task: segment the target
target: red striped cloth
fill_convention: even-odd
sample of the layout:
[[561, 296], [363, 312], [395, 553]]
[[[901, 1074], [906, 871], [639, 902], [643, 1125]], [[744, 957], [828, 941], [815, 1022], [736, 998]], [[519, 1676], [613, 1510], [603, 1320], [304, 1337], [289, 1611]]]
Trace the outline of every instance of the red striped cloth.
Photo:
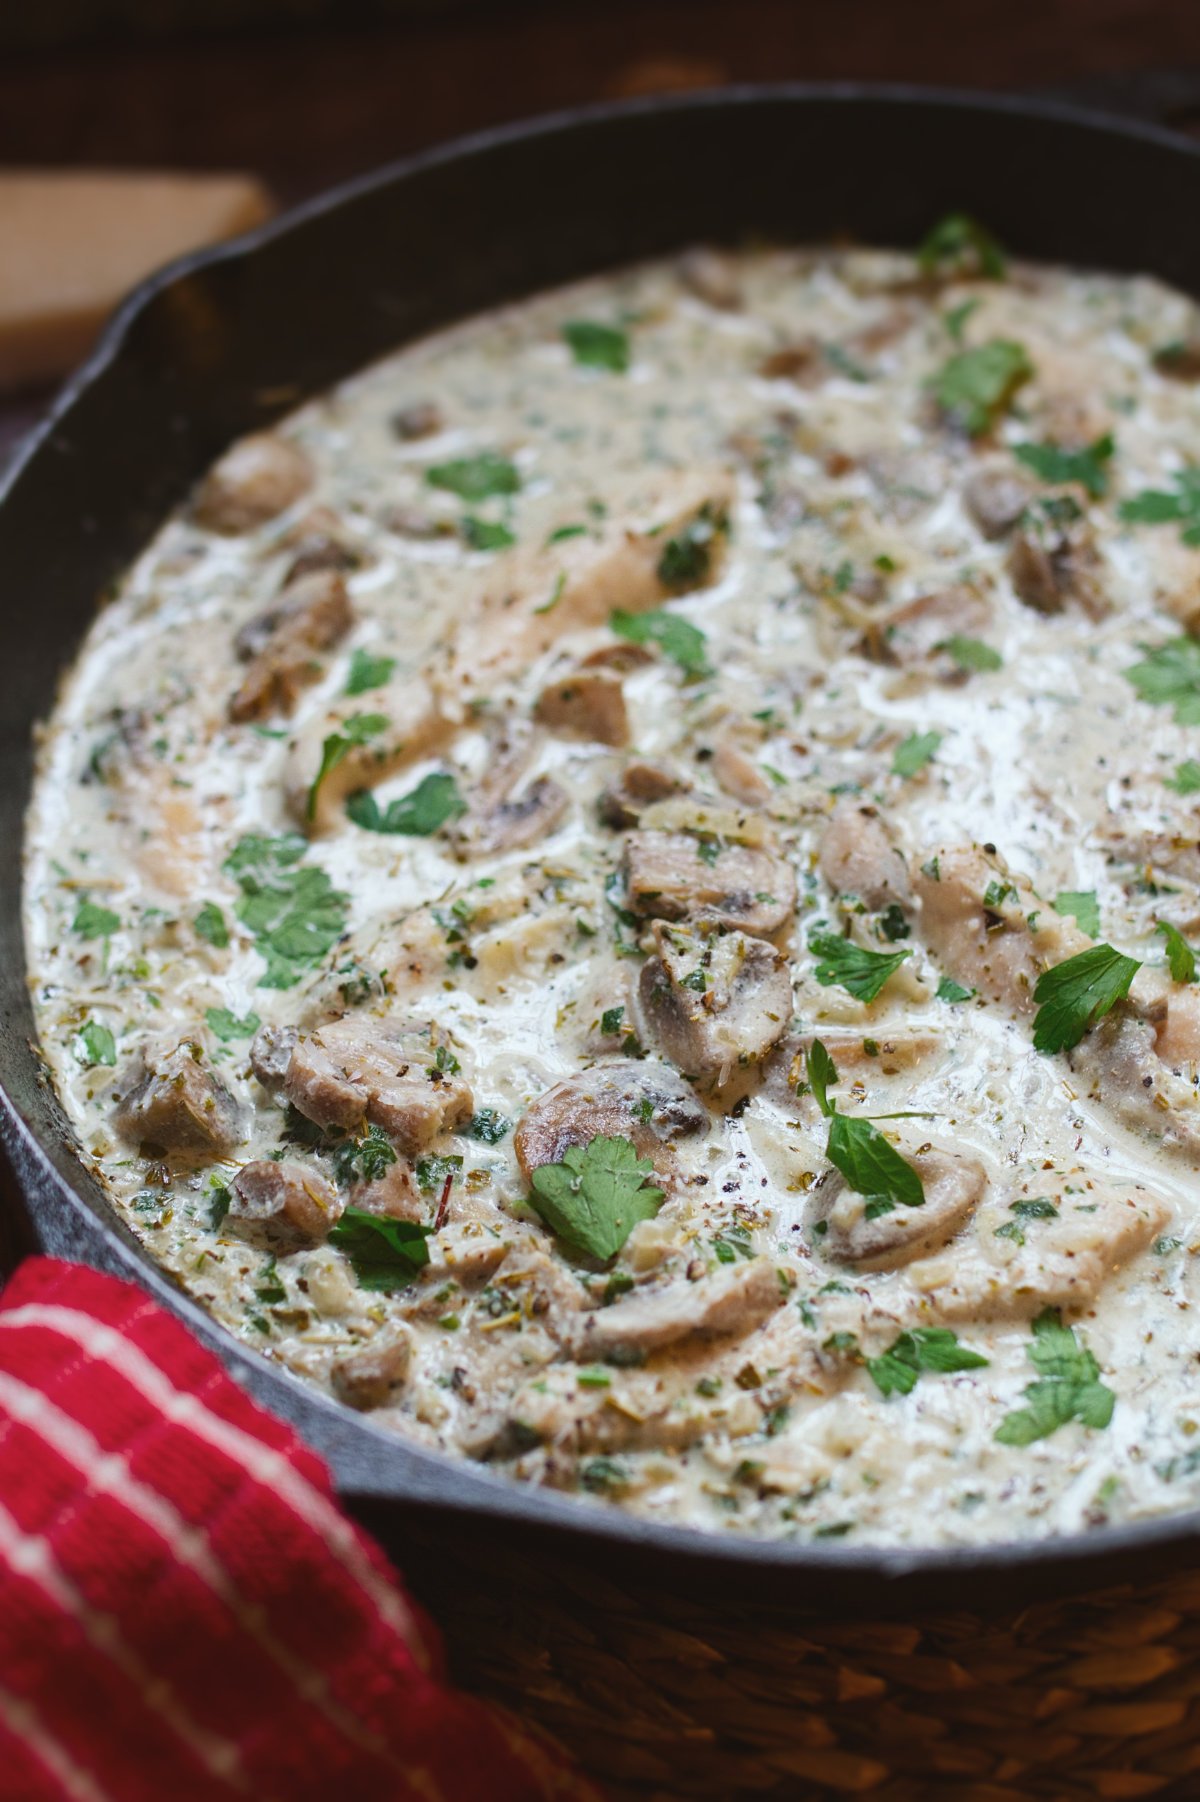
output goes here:
[[500, 1710], [455, 1691], [445, 1680], [436, 1632], [409, 1601], [383, 1552], [336, 1507], [327, 1470], [286, 1425], [259, 1409], [187, 1330], [135, 1287], [80, 1267], [38, 1258], [22, 1266], [0, 1298], [0, 1796], [10, 1802], [444, 1802], [601, 1802], [554, 1748]]

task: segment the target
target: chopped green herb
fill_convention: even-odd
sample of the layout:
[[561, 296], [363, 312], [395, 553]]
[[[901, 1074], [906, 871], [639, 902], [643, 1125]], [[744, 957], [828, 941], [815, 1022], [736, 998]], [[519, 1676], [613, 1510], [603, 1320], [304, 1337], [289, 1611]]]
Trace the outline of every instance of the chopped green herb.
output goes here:
[[611, 1386], [611, 1374], [602, 1367], [586, 1367], [578, 1370], [576, 1379], [578, 1387], [591, 1388], [607, 1388]]
[[638, 1222], [656, 1215], [665, 1193], [645, 1182], [654, 1169], [650, 1160], [640, 1158], [633, 1144], [625, 1138], [599, 1135], [585, 1147], [568, 1146], [561, 1162], [539, 1166], [533, 1173], [531, 1204], [557, 1235], [576, 1248], [605, 1263], [617, 1254]]
[[1124, 673], [1141, 698], [1150, 704], [1172, 706], [1175, 721], [1182, 725], [1200, 725], [1200, 642], [1188, 636], [1182, 636], [1153, 647], [1143, 646], [1147, 654], [1142, 661], [1125, 669]]
[[918, 263], [923, 273], [965, 277], [978, 275], [992, 280], [1002, 280], [1006, 273], [1006, 256], [995, 238], [974, 218], [964, 213], [952, 213], [941, 219], [930, 231], [917, 250]]
[[1175, 491], [1147, 490], [1121, 503], [1118, 509], [1120, 519], [1132, 523], [1178, 523], [1182, 526], [1181, 537], [1185, 544], [1200, 545], [1200, 467], [1189, 467], [1175, 473]]
[[461, 523], [462, 536], [470, 548], [485, 551], [493, 551], [506, 548], [516, 543], [516, 537], [506, 524], [499, 522], [489, 521], [473, 515], [465, 515]]
[[834, 933], [818, 932], [809, 938], [809, 949], [819, 960], [815, 970], [816, 980], [823, 986], [840, 985], [856, 998], [869, 1003], [876, 998], [887, 981], [911, 954], [909, 950], [887, 953], [866, 950]]
[[511, 1122], [494, 1108], [485, 1107], [478, 1110], [462, 1130], [468, 1136], [483, 1144], [494, 1145], [504, 1138], [511, 1129]]
[[612, 1036], [622, 1031], [622, 1022], [624, 1014], [624, 1008], [623, 1004], [602, 1011], [600, 1023], [601, 1033], [606, 1036]]
[[1019, 1219], [1035, 1219], [1042, 1220], [1059, 1218], [1059, 1209], [1048, 1197], [1040, 1197], [1021, 1198], [1009, 1204], [1010, 1211]]
[[634, 643], [655, 645], [666, 656], [690, 675], [707, 676], [713, 673], [706, 657], [706, 638], [703, 632], [688, 621], [662, 608], [638, 614], [616, 609], [610, 616], [610, 628], [618, 636]]
[[1126, 994], [1141, 963], [1101, 942], [1042, 973], [1033, 992], [1038, 1011], [1035, 1018], [1033, 1041], [1036, 1050], [1047, 1054], [1072, 1048]]
[[851, 381], [861, 384], [869, 382], [871, 378], [870, 372], [847, 351], [845, 347], [835, 342], [827, 342], [823, 347], [824, 358], [831, 368]]
[[995, 339], [977, 347], [957, 353], [947, 361], [934, 379], [933, 388], [936, 400], [945, 414], [973, 438], [988, 431], [1007, 407], [1018, 388], [1035, 373], [1023, 345], [1009, 340]]
[[261, 1023], [259, 1017], [252, 1012], [240, 1019], [227, 1008], [207, 1008], [206, 1019], [209, 1027], [216, 1037], [224, 1042], [229, 1042], [235, 1039], [252, 1037]]
[[397, 1160], [397, 1155], [386, 1133], [379, 1126], [371, 1125], [364, 1137], [339, 1144], [334, 1154], [334, 1172], [339, 1183], [348, 1186], [358, 1181], [373, 1182], [382, 1179]]
[[974, 672], [988, 672], [1000, 669], [1003, 665], [1003, 658], [995, 649], [977, 638], [955, 634], [938, 644], [935, 649], [945, 652], [962, 670]]
[[222, 1183], [214, 1183], [211, 1194], [209, 1217], [209, 1225], [212, 1230], [219, 1230], [228, 1215], [232, 1202], [232, 1195], [230, 1189]]
[[119, 916], [111, 910], [86, 900], [78, 905], [72, 923], [72, 929], [86, 939], [107, 938], [121, 927]]
[[866, 1369], [882, 1395], [910, 1393], [923, 1373], [948, 1374], [986, 1366], [990, 1361], [980, 1354], [960, 1345], [953, 1330], [937, 1327], [918, 1328], [903, 1331], [883, 1353], [866, 1361]]
[[911, 926], [899, 903], [892, 902], [884, 909], [879, 918], [878, 929], [880, 936], [892, 943], [911, 937]]
[[494, 495], [510, 495], [519, 491], [521, 484], [519, 472], [511, 461], [492, 452], [483, 452], [473, 457], [457, 459], [428, 468], [424, 480], [433, 487], [452, 492], [467, 502], [477, 502]]
[[1177, 765], [1174, 777], [1164, 778], [1165, 786], [1182, 795], [1200, 792], [1200, 762], [1188, 758]]
[[386, 729], [389, 723], [387, 716], [380, 714], [353, 714], [343, 721], [341, 730], [326, 736], [323, 742], [321, 759], [317, 774], [309, 790], [307, 804], [307, 819], [315, 819], [319, 791], [326, 778], [340, 763], [351, 749], [361, 746]]
[[617, 1459], [605, 1456], [599, 1456], [590, 1459], [580, 1470], [580, 1480], [584, 1488], [593, 1493], [608, 1493], [627, 1485], [630, 1480], [628, 1469]]
[[1053, 902], [1054, 911], [1061, 916], [1074, 918], [1082, 931], [1089, 937], [1098, 938], [1101, 928], [1101, 919], [1096, 891], [1064, 891]]
[[715, 540], [726, 528], [724, 517], [715, 517], [706, 505], [697, 516], [666, 542], [657, 566], [657, 575], [662, 584], [669, 589], [679, 592], [698, 587], [710, 573]]
[[1161, 920], [1156, 923], [1156, 931], [1164, 936], [1166, 943], [1168, 964], [1172, 980], [1183, 985], [1196, 982], [1196, 955], [1176, 927], [1168, 922]]
[[567, 524], [555, 529], [549, 533], [545, 542], [549, 545], [585, 535], [589, 529], [583, 524]]
[[1058, 1310], [1048, 1309], [1033, 1323], [1033, 1340], [1027, 1349], [1039, 1377], [1023, 1390], [1029, 1406], [1006, 1415], [994, 1436], [1005, 1445], [1024, 1446], [1049, 1435], [1073, 1419], [1092, 1429], [1105, 1429], [1111, 1420], [1115, 1403], [1115, 1394], [1100, 1381], [1100, 1369], [1092, 1353], [1080, 1344], [1072, 1328], [1063, 1326]]
[[939, 982], [936, 992], [936, 999], [952, 1005], [958, 1004], [972, 998], [977, 992], [973, 989], [967, 988], [948, 977], [943, 977]]
[[350, 698], [386, 685], [394, 670], [397, 659], [386, 656], [374, 656], [366, 649], [358, 648], [353, 653], [344, 693]]
[[113, 1067], [116, 1062], [116, 1047], [113, 1033], [108, 1027], [94, 1020], [88, 1020], [79, 1031], [76, 1041], [76, 1054], [87, 1067], [99, 1065]]
[[463, 1157], [454, 1153], [424, 1156], [417, 1161], [415, 1168], [418, 1185], [423, 1193], [440, 1193], [448, 1177], [453, 1181], [462, 1173]]
[[875, 1215], [899, 1205], [911, 1207], [923, 1205], [925, 1199], [922, 1182], [916, 1170], [897, 1152], [867, 1117], [845, 1117], [828, 1098], [828, 1087], [838, 1080], [837, 1068], [824, 1045], [816, 1039], [806, 1054], [806, 1072], [810, 1088], [821, 1111], [830, 1122], [826, 1154], [853, 1190], [862, 1195], [869, 1206], [876, 1203]]
[[1010, 881], [999, 879], [991, 879], [985, 889], [982, 899], [985, 907], [993, 909], [999, 908], [1007, 901], [1017, 899], [1017, 890]]
[[222, 949], [229, 945], [229, 932], [222, 910], [215, 903], [207, 902], [200, 909], [193, 922], [193, 926], [198, 936], [216, 948]]
[[349, 1205], [329, 1233], [328, 1239], [349, 1258], [360, 1287], [372, 1291], [391, 1292], [410, 1283], [416, 1274], [429, 1263], [428, 1237], [431, 1229], [424, 1225], [375, 1214]]
[[893, 756], [892, 773], [902, 778], [911, 778], [934, 757], [943, 740], [943, 735], [936, 730], [921, 734], [910, 734], [897, 747]]
[[969, 318], [978, 308], [981, 303], [977, 297], [972, 297], [951, 308], [942, 316], [948, 335], [956, 342], [962, 343], [966, 323]]
[[243, 891], [236, 909], [237, 917], [253, 935], [267, 966], [258, 987], [289, 989], [334, 946], [345, 928], [349, 897], [334, 889], [325, 871], [300, 863], [308, 844], [300, 834], [288, 834], [274, 839], [252, 834], [240, 839], [224, 866]]
[[407, 794], [390, 802], [385, 810], [381, 810], [373, 792], [366, 790], [355, 791], [346, 802], [346, 813], [353, 823], [363, 829], [383, 834], [414, 836], [430, 836], [467, 809], [453, 774], [435, 771], [427, 775]]
[[1084, 449], [1072, 449], [1049, 442], [1017, 444], [1014, 448], [1015, 457], [1045, 483], [1057, 485], [1071, 483], [1080, 483], [1094, 499], [1102, 499], [1108, 488], [1108, 463], [1114, 454], [1115, 442], [1111, 433], [1104, 433]]
[[621, 373], [628, 369], [630, 358], [629, 340], [625, 332], [613, 326], [588, 320], [574, 320], [563, 323], [562, 333], [576, 364]]

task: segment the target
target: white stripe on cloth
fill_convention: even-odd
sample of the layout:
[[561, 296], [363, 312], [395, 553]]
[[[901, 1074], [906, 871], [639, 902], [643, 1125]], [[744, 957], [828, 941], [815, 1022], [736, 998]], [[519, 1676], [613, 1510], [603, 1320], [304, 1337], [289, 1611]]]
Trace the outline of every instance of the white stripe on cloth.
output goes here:
[[59, 1564], [50, 1543], [42, 1536], [27, 1534], [9, 1512], [0, 1504], [0, 1562], [6, 1562], [12, 1572], [37, 1584], [60, 1610], [77, 1623], [96, 1651], [113, 1663], [134, 1686], [143, 1705], [155, 1713], [178, 1739], [182, 1740], [212, 1774], [243, 1794], [249, 1789], [237, 1743], [198, 1725], [162, 1676], [152, 1673], [123, 1637], [116, 1617], [93, 1608]]
[[306, 1525], [323, 1537], [342, 1566], [375, 1607], [390, 1630], [402, 1638], [420, 1667], [428, 1671], [429, 1659], [421, 1633], [398, 1592], [380, 1577], [363, 1553], [355, 1533], [336, 1506], [281, 1453], [212, 1412], [194, 1393], [177, 1388], [138, 1346], [111, 1327], [82, 1311], [56, 1304], [31, 1303], [0, 1313], [0, 1327], [28, 1325], [47, 1327], [76, 1342], [92, 1359], [107, 1363], [164, 1416], [191, 1431], [224, 1454], [282, 1499]]
[[21, 1740], [39, 1762], [57, 1781], [61, 1794], [74, 1802], [117, 1802], [84, 1770], [76, 1765], [63, 1748], [46, 1729], [31, 1704], [0, 1687], [0, 1722], [14, 1738]]
[[[263, 1624], [259, 1607], [245, 1605], [220, 1562], [213, 1556], [206, 1534], [192, 1527], [162, 1495], [135, 1478], [122, 1454], [107, 1452], [87, 1429], [54, 1404], [44, 1392], [0, 1370], [0, 1406], [82, 1473], [88, 1491], [107, 1493], [164, 1541], [174, 1559], [185, 1565], [225, 1604], [244, 1633], [254, 1639], [287, 1676], [302, 1696], [319, 1710], [344, 1739], [389, 1765], [412, 1788], [426, 1794], [419, 1775], [405, 1768], [383, 1739], [344, 1710], [329, 1692], [327, 1676], [294, 1656]], [[6, 1435], [8, 1422], [0, 1422], [0, 1439]]]

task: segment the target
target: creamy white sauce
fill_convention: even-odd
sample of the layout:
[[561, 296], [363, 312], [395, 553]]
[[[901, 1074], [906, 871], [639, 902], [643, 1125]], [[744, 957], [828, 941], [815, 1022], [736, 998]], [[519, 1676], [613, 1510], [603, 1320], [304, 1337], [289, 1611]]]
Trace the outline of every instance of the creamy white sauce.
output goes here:
[[[1177, 527], [1124, 524], [1116, 503], [1200, 458], [1200, 390], [1157, 372], [1150, 353], [1190, 329], [1188, 303], [1153, 283], [1055, 270], [913, 288], [911, 260], [864, 253], [758, 252], [736, 260], [743, 306], [724, 312], [692, 293], [673, 266], [650, 266], [549, 295], [412, 346], [301, 410], [278, 429], [312, 460], [314, 485], [286, 511], [253, 531], [222, 537], [181, 513], [165, 525], [95, 622], [43, 739], [26, 849], [26, 943], [40, 1041], [87, 1163], [158, 1261], [254, 1349], [321, 1385], [336, 1360], [406, 1324], [414, 1341], [409, 1373], [374, 1418], [450, 1453], [482, 1448], [491, 1420], [521, 1422], [520, 1442], [493, 1436], [490, 1453], [519, 1477], [604, 1494], [649, 1517], [744, 1533], [960, 1543], [1063, 1532], [1185, 1508], [1200, 1499], [1195, 1160], [1117, 1122], [1003, 1006], [935, 998], [944, 969], [914, 929], [904, 970], [871, 1005], [817, 982], [806, 938], [817, 919], [874, 932], [827, 891], [816, 854], [839, 792], [873, 803], [913, 868], [936, 847], [990, 842], [1042, 897], [1096, 890], [1103, 940], [1157, 967], [1164, 958], [1155, 915], [1200, 932], [1200, 867], [1163, 868], [1160, 838], [1196, 850], [1197, 802], [1165, 786], [1200, 734], [1137, 698], [1125, 674], [1143, 644], [1175, 636], [1200, 595], [1200, 553], [1181, 546]], [[213, 1184], [284, 1145], [284, 1109], [250, 1074], [248, 1036], [214, 1037], [205, 1010], [313, 1027], [337, 991], [328, 973], [396, 941], [397, 922], [432, 903], [466, 938], [441, 937], [436, 967], [415, 979], [392, 963], [385, 1012], [433, 1021], [453, 1040], [476, 1103], [516, 1121], [543, 1092], [596, 1060], [598, 1015], [620, 1002], [633, 1023], [637, 959], [617, 956], [605, 882], [621, 862], [623, 834], [597, 824], [596, 799], [631, 754], [672, 763], [722, 808], [712, 750], [731, 729], [767, 784], [756, 813], [800, 880], [797, 920], [783, 934], [801, 1028], [877, 1041], [924, 1031], [941, 1051], [892, 1077], [860, 1059], [837, 1091], [848, 1112], [928, 1111], [930, 1136], [983, 1162], [990, 1194], [943, 1256], [994, 1232], [1013, 1192], [1092, 1180], [1144, 1186], [1170, 1217], [1151, 1245], [1114, 1267], [1085, 1311], [1068, 1315], [1117, 1400], [1107, 1429], [1072, 1422], [1024, 1447], [994, 1437], [1035, 1376], [1028, 1315], [954, 1322], [960, 1340], [988, 1362], [884, 1397], [864, 1364], [827, 1348], [843, 1332], [875, 1358], [903, 1328], [928, 1322], [905, 1270], [842, 1270], [813, 1242], [807, 1196], [825, 1166], [826, 1121], [786, 1084], [787, 1048], [736, 1114], [714, 1109], [708, 1134], [679, 1142], [679, 1181], [615, 1261], [640, 1292], [722, 1277], [716, 1242], [734, 1226], [782, 1272], [787, 1298], [763, 1326], [580, 1378], [521, 1268], [548, 1256], [591, 1307], [604, 1286], [537, 1221], [511, 1146], [450, 1133], [436, 1149], [462, 1157], [446, 1224], [510, 1236], [513, 1247], [486, 1285], [455, 1285], [443, 1262], [393, 1297], [362, 1290], [343, 1252], [211, 1224]], [[541, 730], [520, 781], [548, 773], [568, 791], [566, 816], [530, 848], [463, 860], [449, 834], [402, 838], [361, 830], [339, 808], [304, 856], [349, 897], [344, 942], [288, 989], [262, 988], [263, 955], [235, 915], [241, 891], [222, 865], [242, 835], [295, 832], [286, 783], [307, 729], [388, 706], [392, 688], [344, 696], [353, 650], [396, 660], [395, 680], [434, 666], [478, 595], [562, 525], [588, 525], [657, 471], [732, 470], [737, 492], [719, 578], [663, 602], [705, 633], [713, 677], [693, 682], [661, 655], [622, 676], [633, 739], [627, 752]], [[1011, 538], [985, 539], [962, 503], [964, 483], [983, 461], [1008, 468], [1015, 443], [1054, 440], [1115, 435], [1109, 496], [1082, 503], [1109, 612], [1094, 620], [1076, 603], [1045, 617], [1016, 597], [1006, 566]], [[287, 716], [231, 724], [226, 705], [244, 674], [233, 636], [276, 596], [303, 519], [319, 506], [364, 559], [346, 578], [356, 621]], [[114, 1101], [138, 1060], [192, 1039], [243, 1109], [244, 1137], [225, 1159], [146, 1158], [114, 1126]], [[948, 681], [864, 656], [862, 618], [956, 583], [972, 586], [1003, 668]], [[490, 720], [525, 717], [550, 678], [614, 640], [602, 623], [566, 635], [490, 688], [491, 709], [381, 784], [380, 806], [447, 769], [470, 800], [496, 757]], [[973, 443], [938, 416], [928, 385], [951, 355], [996, 338], [1021, 342], [1035, 371], [989, 436]], [[853, 359], [866, 379], [824, 368], [813, 383], [758, 374], [765, 356], [808, 335], [842, 347], [890, 321]], [[513, 459], [520, 490], [471, 503], [428, 485], [426, 470], [485, 450]], [[633, 350], [627, 373], [575, 365], [560, 326], [578, 318], [622, 324]], [[905, 781], [889, 773], [901, 739], [940, 732], [934, 760]], [[471, 551], [458, 530], [467, 513], [509, 527], [515, 550]], [[389, 423], [399, 407], [435, 401], [442, 429], [408, 442]], [[112, 910], [115, 929], [91, 939], [75, 927], [81, 901]], [[210, 901], [230, 928], [227, 948], [206, 943], [192, 923]], [[421, 539], [389, 527], [400, 507], [447, 529]], [[87, 1024], [112, 1033], [116, 1063], [89, 1063]], [[284, 1152], [330, 1174], [330, 1154], [288, 1142]], [[956, 342], [945, 321], [966, 299], [977, 302]], [[671, 1443], [679, 1420], [699, 1421], [686, 1445]]]

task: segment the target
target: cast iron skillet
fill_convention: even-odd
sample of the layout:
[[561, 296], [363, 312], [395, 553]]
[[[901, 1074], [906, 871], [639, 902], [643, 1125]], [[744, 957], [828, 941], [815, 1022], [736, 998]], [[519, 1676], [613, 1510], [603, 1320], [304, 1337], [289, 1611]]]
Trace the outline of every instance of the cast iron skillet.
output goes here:
[[188, 259], [147, 283], [121, 311], [0, 488], [2, 784], [0, 790], [0, 1134], [26, 1203], [25, 1231], [38, 1246], [137, 1279], [215, 1348], [255, 1397], [291, 1420], [330, 1461], [342, 1494], [386, 1537], [411, 1549], [413, 1533], [470, 1534], [502, 1549], [532, 1537], [546, 1553], [638, 1571], [660, 1583], [845, 1611], [1001, 1601], [1175, 1569], [1200, 1547], [1200, 1514], [1052, 1542], [955, 1551], [754, 1542], [651, 1525], [418, 1450], [332, 1403], [236, 1343], [150, 1263], [82, 1168], [33, 1049], [19, 919], [19, 848], [31, 774], [30, 737], [104, 590], [225, 443], [413, 336], [500, 301], [697, 240], [820, 239], [849, 230], [864, 241], [911, 245], [945, 210], [970, 208], [1023, 255], [1155, 274], [1200, 294], [1200, 150], [1164, 133], [1050, 107], [908, 90], [779, 86], [595, 109], [475, 137], [348, 186], [231, 247]]

